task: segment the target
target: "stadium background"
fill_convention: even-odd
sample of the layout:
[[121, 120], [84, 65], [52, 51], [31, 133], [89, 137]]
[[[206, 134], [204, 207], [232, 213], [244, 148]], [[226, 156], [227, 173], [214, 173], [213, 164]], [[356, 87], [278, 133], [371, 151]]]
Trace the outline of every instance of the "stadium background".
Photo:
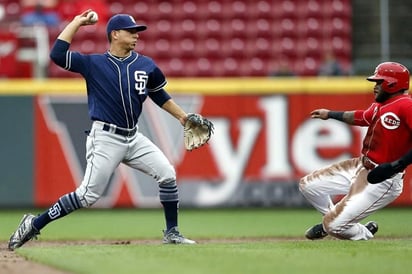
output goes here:
[[[308, 206], [297, 191], [297, 182], [303, 174], [336, 160], [357, 155], [364, 131], [329, 121], [324, 122], [308, 120], [308, 114], [311, 109], [322, 106], [335, 109], [363, 108], [372, 101], [371, 87], [363, 76], [369, 74], [379, 62], [391, 59], [411, 67], [411, 30], [402, 26], [412, 9], [412, 4], [407, 1], [351, 1], [347, 0], [305, 1], [160, 1], [134, 2], [126, 1], [107, 1], [107, 18], [113, 13], [128, 12], [150, 27], [142, 36], [138, 51], [153, 58], [169, 78], [168, 89], [188, 111], [202, 113], [215, 122], [217, 130], [209, 146], [190, 153], [185, 152], [181, 143], [181, 128], [149, 103], [139, 127], [158, 144], [177, 168], [183, 205], [197, 207], [236, 206], [265, 206], [303, 207]], [[48, 206], [62, 194], [72, 190], [80, 182], [84, 166], [84, 131], [89, 126], [83, 83], [76, 75], [63, 70], [48, 62], [48, 51], [64, 23], [50, 27], [21, 25], [20, 17], [24, 10], [19, 1], [4, 0], [0, 3], [3, 8], [0, 35], [0, 86], [1, 94], [0, 101], [2, 133], [0, 164], [2, 183], [0, 187], [0, 207]], [[113, 176], [106, 194], [96, 207], [157, 207], [156, 187], [150, 179], [122, 167]], [[72, 49], [84, 52], [101, 52], [107, 49], [104, 19], [97, 26], [82, 29], [75, 38]], [[316, 76], [327, 52], [332, 52], [343, 68], [340, 76]], [[400, 206], [412, 204], [411, 179], [407, 176], [404, 194], [393, 204]], [[288, 65], [290, 76], [277, 76], [278, 71], [284, 64]]]

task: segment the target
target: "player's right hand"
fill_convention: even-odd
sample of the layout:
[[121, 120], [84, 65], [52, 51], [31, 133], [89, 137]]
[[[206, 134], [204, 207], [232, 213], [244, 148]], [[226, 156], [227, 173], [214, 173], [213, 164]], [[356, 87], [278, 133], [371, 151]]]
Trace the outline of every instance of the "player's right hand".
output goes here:
[[329, 110], [327, 109], [316, 109], [311, 112], [311, 118], [317, 118], [325, 120], [328, 119], [328, 114]]

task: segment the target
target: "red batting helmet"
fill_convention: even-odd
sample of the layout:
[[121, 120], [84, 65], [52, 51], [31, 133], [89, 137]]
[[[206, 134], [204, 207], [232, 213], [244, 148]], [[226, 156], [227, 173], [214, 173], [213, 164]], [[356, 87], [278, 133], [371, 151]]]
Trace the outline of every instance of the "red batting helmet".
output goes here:
[[374, 75], [368, 77], [367, 80], [375, 82], [382, 81], [382, 88], [384, 92], [390, 93], [394, 93], [403, 90], [409, 90], [409, 82], [410, 74], [407, 68], [403, 65], [399, 63], [393, 62], [385, 62], [378, 65], [375, 70]]

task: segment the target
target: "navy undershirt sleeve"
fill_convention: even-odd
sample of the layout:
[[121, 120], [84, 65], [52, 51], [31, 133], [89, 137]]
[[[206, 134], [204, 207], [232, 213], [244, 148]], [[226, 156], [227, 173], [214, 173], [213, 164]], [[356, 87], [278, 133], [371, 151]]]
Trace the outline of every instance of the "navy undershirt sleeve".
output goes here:
[[66, 66], [66, 55], [70, 45], [68, 42], [58, 39], [57, 39], [54, 44], [51, 50], [50, 55], [51, 60], [52, 60], [59, 66], [65, 68]]
[[170, 99], [171, 99], [171, 96], [163, 89], [161, 89], [155, 92], [149, 92], [149, 96], [158, 106], [162, 107], [164, 103]]

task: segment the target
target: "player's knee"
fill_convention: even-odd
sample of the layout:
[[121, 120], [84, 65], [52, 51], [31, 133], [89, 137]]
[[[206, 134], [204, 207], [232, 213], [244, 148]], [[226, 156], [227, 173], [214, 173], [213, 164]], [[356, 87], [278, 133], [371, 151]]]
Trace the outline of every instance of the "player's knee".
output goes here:
[[299, 188], [299, 190], [302, 194], [303, 193], [306, 191], [306, 182], [305, 177], [301, 178], [299, 181], [299, 186], [298, 184]]
[[90, 190], [87, 190], [80, 186], [81, 187], [77, 188], [75, 192], [83, 208], [84, 207], [89, 207], [96, 203], [102, 195], [95, 193]]
[[155, 176], [155, 180], [157, 181], [159, 185], [162, 184], [168, 184], [171, 182], [176, 181], [176, 173], [174, 168], [172, 165], [168, 165], [161, 169], [162, 170], [159, 174]]
[[307, 176], [306, 176], [302, 178], [301, 178], [299, 182], [299, 190], [303, 195], [308, 194], [312, 194], [315, 190], [312, 184], [308, 181]]

